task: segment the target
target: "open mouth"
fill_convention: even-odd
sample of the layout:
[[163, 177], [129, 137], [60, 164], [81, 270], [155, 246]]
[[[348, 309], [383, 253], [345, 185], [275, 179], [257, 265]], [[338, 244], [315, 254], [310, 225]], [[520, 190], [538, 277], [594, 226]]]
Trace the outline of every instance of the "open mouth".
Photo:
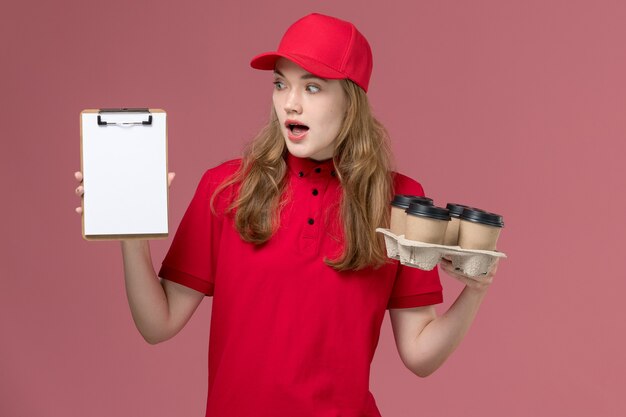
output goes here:
[[305, 125], [299, 124], [287, 124], [287, 128], [296, 136], [299, 136], [305, 133], [309, 130], [309, 127]]

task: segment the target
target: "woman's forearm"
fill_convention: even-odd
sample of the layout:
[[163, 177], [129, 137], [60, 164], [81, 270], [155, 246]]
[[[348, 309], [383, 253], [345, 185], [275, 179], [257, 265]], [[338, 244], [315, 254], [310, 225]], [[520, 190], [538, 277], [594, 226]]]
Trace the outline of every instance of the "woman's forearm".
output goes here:
[[476, 315], [480, 305], [487, 291], [487, 287], [478, 289], [466, 286], [447, 312], [430, 322], [422, 331], [416, 339], [413, 352], [415, 368], [413, 372], [422, 377], [429, 375], [439, 368], [458, 346], [469, 329]]
[[154, 270], [151, 257], [149, 244], [148, 240], [121, 240], [124, 268], [126, 292], [133, 319], [137, 328], [147, 342], [153, 344], [167, 338], [166, 334], [169, 311], [167, 296]]

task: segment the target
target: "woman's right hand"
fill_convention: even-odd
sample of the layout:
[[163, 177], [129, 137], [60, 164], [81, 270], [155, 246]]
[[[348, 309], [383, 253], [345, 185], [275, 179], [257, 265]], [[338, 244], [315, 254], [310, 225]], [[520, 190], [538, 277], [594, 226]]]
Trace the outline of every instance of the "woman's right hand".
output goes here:
[[[75, 194], [78, 196], [82, 197], [84, 193], [83, 180], [82, 172], [78, 171], [74, 173], [75, 178], [79, 183], [78, 187], [75, 190]], [[168, 172], [168, 187], [170, 186], [176, 174], [174, 172], [170, 172], [169, 174]], [[82, 214], [82, 206], [80, 207], [76, 207], [75, 210], [78, 214]]]

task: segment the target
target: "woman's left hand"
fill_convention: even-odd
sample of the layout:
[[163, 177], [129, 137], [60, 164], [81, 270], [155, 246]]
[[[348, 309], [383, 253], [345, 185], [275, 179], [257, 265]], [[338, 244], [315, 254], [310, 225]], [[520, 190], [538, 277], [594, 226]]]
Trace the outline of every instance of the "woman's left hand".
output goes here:
[[486, 275], [481, 275], [474, 277], [465, 276], [460, 270], [455, 270], [450, 260], [443, 258], [439, 264], [441, 269], [442, 269], [449, 275], [457, 279], [472, 289], [486, 290], [492, 282], [498, 266], [499, 259], [497, 259], [488, 271]]

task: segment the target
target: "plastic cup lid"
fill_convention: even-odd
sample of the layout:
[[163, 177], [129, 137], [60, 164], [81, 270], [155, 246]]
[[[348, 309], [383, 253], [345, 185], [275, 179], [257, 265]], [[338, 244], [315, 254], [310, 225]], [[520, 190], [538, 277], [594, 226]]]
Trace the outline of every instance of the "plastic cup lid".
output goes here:
[[448, 209], [431, 205], [427, 205], [414, 202], [410, 204], [406, 211], [407, 214], [419, 216], [427, 217], [440, 220], [444, 220], [448, 221], [451, 220]]
[[470, 207], [464, 209], [460, 216], [460, 219], [477, 223], [498, 227], [504, 227], [503, 218], [502, 216], [494, 213], [487, 212], [483, 210], [474, 208], [468, 208]]
[[402, 194], [394, 195], [394, 200], [390, 203], [394, 206], [400, 208], [404, 208], [404, 209], [408, 208], [410, 204], [414, 202], [429, 205], [433, 205], [433, 200], [427, 197], [418, 196]]
[[454, 203], [447, 203], [447, 204], [446, 208], [450, 211], [450, 215], [453, 217], [459, 217], [465, 208], [471, 208], [470, 206]]

